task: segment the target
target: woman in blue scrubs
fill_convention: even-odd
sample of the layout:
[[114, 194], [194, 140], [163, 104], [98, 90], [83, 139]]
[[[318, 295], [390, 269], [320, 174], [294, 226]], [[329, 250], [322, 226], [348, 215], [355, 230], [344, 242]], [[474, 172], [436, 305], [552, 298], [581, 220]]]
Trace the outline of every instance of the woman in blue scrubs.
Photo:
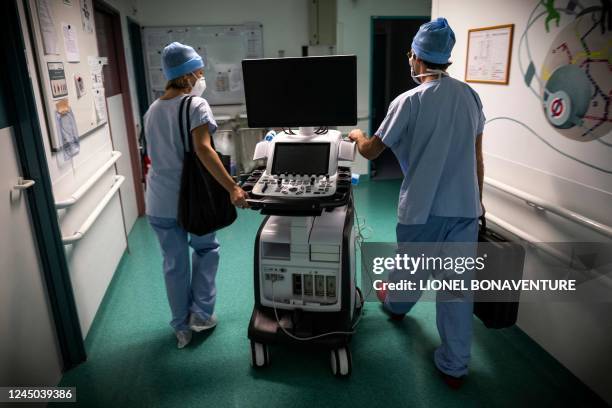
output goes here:
[[[150, 106], [144, 117], [144, 127], [151, 164], [147, 177], [146, 212], [150, 223], [158, 238], [163, 256], [163, 266], [167, 295], [172, 315], [171, 325], [178, 339], [177, 348], [184, 348], [191, 340], [192, 332], [210, 329], [216, 326], [217, 320], [214, 311], [216, 295], [215, 278], [219, 261], [219, 246], [214, 233], [198, 236], [188, 233], [177, 224], [177, 212], [184, 151], [180, 133], [178, 119], [181, 100], [189, 94], [194, 96], [191, 104], [189, 130], [192, 136], [195, 152], [212, 176], [229, 192], [232, 203], [241, 208], [247, 208], [247, 193], [242, 190], [227, 172], [211, 144], [211, 138], [217, 128], [210, 106], [201, 96], [206, 86], [202, 59], [192, 47], [175, 42], [165, 47], [162, 56], [163, 73], [167, 81], [165, 93]], [[192, 262], [190, 267], [189, 246], [193, 249]]]

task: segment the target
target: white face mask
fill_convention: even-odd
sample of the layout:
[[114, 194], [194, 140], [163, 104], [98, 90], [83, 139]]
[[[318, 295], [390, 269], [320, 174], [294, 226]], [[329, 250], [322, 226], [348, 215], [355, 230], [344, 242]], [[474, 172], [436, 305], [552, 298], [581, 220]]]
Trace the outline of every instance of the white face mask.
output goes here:
[[448, 76], [448, 73], [442, 70], [435, 69], [431, 69], [427, 68], [426, 73], [420, 74], [417, 75], [414, 69], [414, 67], [412, 63], [412, 59], [410, 59], [409, 62], [411, 72], [411, 76], [414, 82], [418, 84], [422, 84], [422, 80], [420, 78], [422, 77], [434, 75], [438, 74], [438, 80], [443, 76]]
[[197, 96], [199, 96], [198, 97], [202, 95], [206, 88], [206, 82], [204, 77], [202, 77], [198, 78], [195, 74], [191, 73], [196, 79], [196, 81], [192, 88], [190, 92], [190, 95]]

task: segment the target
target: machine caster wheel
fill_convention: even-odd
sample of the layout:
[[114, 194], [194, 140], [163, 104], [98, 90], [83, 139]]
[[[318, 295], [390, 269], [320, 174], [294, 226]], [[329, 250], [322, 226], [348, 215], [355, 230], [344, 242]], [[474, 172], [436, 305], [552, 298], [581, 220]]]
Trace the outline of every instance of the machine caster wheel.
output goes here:
[[252, 367], [257, 368], [265, 367], [270, 365], [270, 358], [269, 347], [265, 344], [260, 343], [251, 341], [251, 363]]
[[365, 300], [363, 297], [363, 295], [361, 290], [359, 287], [355, 287], [357, 295], [355, 299], [355, 309], [359, 310], [363, 307]]
[[350, 351], [348, 347], [344, 347], [340, 348], [331, 350], [330, 354], [331, 358], [331, 365], [332, 373], [337, 377], [347, 377], [351, 375], [352, 369], [352, 361]]

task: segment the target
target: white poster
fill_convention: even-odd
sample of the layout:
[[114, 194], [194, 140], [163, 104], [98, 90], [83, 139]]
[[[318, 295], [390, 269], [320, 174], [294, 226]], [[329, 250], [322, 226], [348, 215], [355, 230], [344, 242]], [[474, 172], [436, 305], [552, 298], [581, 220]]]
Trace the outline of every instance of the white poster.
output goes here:
[[66, 57], [67, 62], [80, 62], [80, 57], [77, 37], [76, 28], [66, 23], [62, 23], [62, 31]]
[[106, 121], [107, 117], [106, 111], [105, 96], [103, 88], [93, 90], [94, 104], [97, 124], [99, 124]]
[[83, 30], [86, 33], [93, 33], [93, 9], [91, 0], [80, 0], [80, 8], [81, 18]]
[[57, 35], [55, 30], [55, 26], [51, 9], [49, 2], [51, 0], [38, 0], [38, 15], [43, 42], [43, 46], [45, 55], [55, 55], [59, 54], [57, 42]]
[[468, 37], [468, 53], [466, 63], [466, 82], [481, 82], [507, 84], [509, 76], [511, 50], [513, 31], [513, 25], [506, 25], [486, 28], [469, 30]]
[[103, 88], [104, 84], [103, 83], [104, 78], [103, 75], [103, 67], [107, 62], [107, 57], [102, 57], [88, 56], [88, 63], [90, 67], [91, 81], [92, 85], [92, 89], [98, 89]]
[[229, 75], [230, 89], [231, 92], [237, 92], [243, 90], [242, 69], [240, 65], [232, 64], [231, 71]]
[[65, 72], [64, 67], [62, 62], [47, 62], [47, 67], [53, 99], [63, 98], [68, 95], [68, 90]]

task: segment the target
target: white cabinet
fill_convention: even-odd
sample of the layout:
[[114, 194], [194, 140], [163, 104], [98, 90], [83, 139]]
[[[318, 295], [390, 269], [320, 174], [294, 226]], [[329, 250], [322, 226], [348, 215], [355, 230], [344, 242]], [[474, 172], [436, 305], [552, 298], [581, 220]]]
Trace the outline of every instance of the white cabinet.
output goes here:
[[309, 43], [311, 46], [318, 45], [336, 45], [336, 40], [337, 0], [309, 0]]

